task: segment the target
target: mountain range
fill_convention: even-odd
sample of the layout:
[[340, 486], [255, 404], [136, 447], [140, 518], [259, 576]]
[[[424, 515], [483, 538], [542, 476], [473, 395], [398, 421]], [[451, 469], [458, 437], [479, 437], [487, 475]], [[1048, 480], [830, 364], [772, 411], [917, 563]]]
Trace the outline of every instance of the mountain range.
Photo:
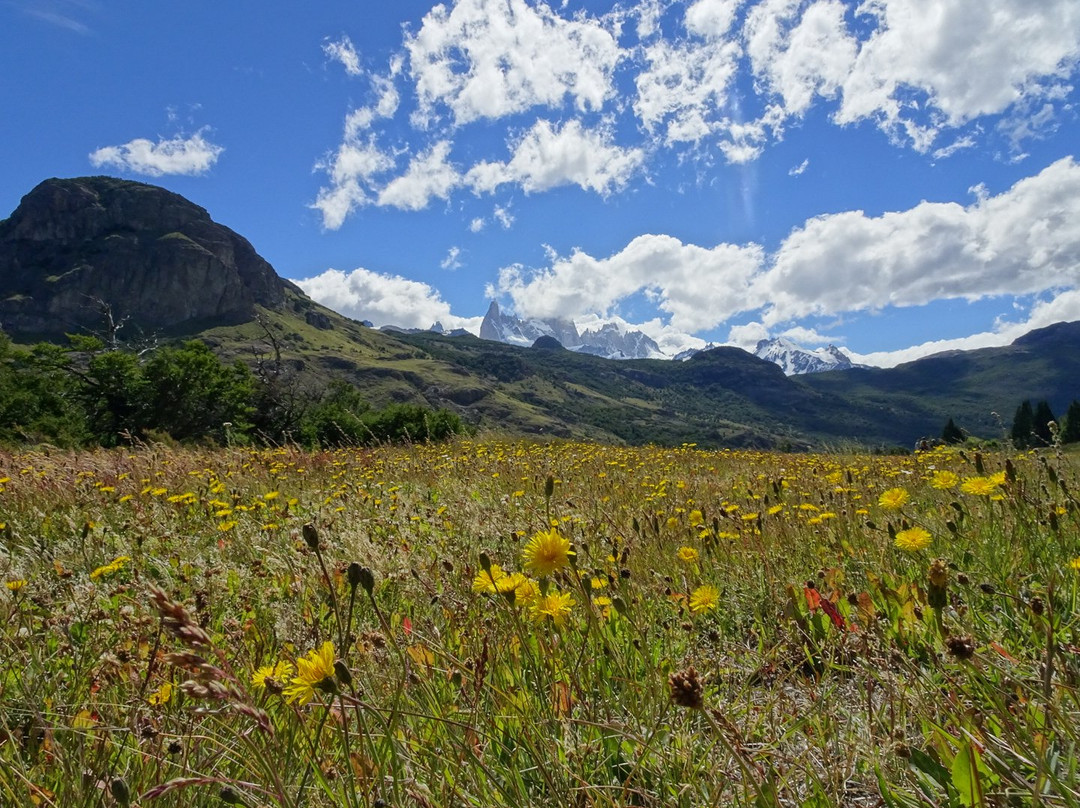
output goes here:
[[[608, 359], [654, 349], [638, 336], [615, 327], [582, 334], [572, 322], [541, 325], [506, 317], [493, 305], [484, 323], [500, 342], [464, 334], [386, 332], [370, 328], [319, 305], [274, 271], [244, 238], [212, 220], [205, 210], [177, 195], [154, 186], [106, 177], [47, 180], [29, 193], [9, 218], [0, 222], [0, 325], [15, 341], [64, 340], [64, 333], [118, 331], [120, 339], [150, 335], [160, 340], [198, 337], [225, 358], [257, 362], [276, 357], [300, 390], [341, 378], [357, 386], [376, 407], [400, 401], [451, 408], [476, 427], [504, 432], [618, 442], [773, 447], [912, 445], [919, 437], [939, 435], [948, 418], [975, 435], [1000, 438], [1020, 401], [1046, 399], [1059, 415], [1080, 393], [1080, 323], [1061, 323], [1030, 333], [1006, 347], [940, 354], [889, 369], [855, 367], [792, 376], [799, 368], [788, 345], [785, 368], [735, 347], [707, 348], [682, 361], [653, 358]], [[826, 351], [838, 367], [847, 359], [840, 351]]]

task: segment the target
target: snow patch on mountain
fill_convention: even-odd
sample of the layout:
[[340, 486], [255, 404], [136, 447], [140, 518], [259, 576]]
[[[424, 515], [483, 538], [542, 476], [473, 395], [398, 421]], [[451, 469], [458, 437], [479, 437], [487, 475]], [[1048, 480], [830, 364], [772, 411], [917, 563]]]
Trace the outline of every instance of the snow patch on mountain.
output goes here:
[[501, 312], [497, 302], [492, 301], [480, 327], [480, 338], [522, 346], [530, 346], [543, 336], [552, 337], [569, 350], [615, 359], [668, 358], [652, 338], [640, 331], [629, 329], [618, 323], [612, 322], [606, 323], [595, 329], [586, 329], [580, 333], [572, 320], [561, 318], [521, 318]]
[[755, 356], [773, 362], [781, 367], [786, 375], [795, 375], [833, 370], [840, 370], [858, 367], [843, 350], [831, 344], [824, 348], [806, 349], [785, 338], [761, 339], [753, 352]]

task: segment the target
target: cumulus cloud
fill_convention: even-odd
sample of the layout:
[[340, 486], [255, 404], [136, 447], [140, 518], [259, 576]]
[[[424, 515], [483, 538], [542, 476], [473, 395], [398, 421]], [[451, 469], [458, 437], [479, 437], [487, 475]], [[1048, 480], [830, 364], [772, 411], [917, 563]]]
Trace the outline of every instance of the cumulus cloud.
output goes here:
[[417, 121], [429, 121], [444, 108], [458, 126], [478, 119], [496, 119], [538, 106], [558, 107], [568, 98], [578, 110], [599, 110], [614, 91], [611, 78], [621, 54], [615, 37], [600, 20], [582, 15], [567, 20], [542, 2], [529, 4], [523, 0], [458, 0], [449, 7], [437, 4], [424, 18], [419, 30], [405, 39], [410, 71], [419, 103]]
[[175, 175], [187, 175], [192, 176], [204, 174], [216, 163], [224, 148], [211, 142], [204, 137], [207, 127], [188, 137], [178, 136], [170, 139], [159, 138], [156, 143], [147, 139], [139, 138], [122, 145], [99, 148], [89, 155], [90, 163], [96, 167], [109, 167], [150, 176]]
[[327, 171], [331, 184], [320, 189], [316, 201], [310, 205], [321, 213], [324, 227], [331, 230], [340, 228], [349, 214], [354, 210], [372, 202], [373, 186], [377, 178], [396, 167], [394, 159], [379, 148], [373, 137], [369, 136], [365, 141], [355, 137], [347, 138], [334, 154], [316, 166], [317, 170]]
[[379, 273], [362, 268], [358, 268], [348, 273], [332, 268], [319, 275], [296, 282], [312, 299], [351, 318], [371, 321], [375, 326], [392, 325], [407, 328], [427, 328], [439, 321], [447, 329], [464, 328], [478, 334], [481, 318], [464, 318], [453, 315], [448, 304], [437, 290], [427, 284], [398, 276]]
[[[960, 125], [980, 116], [1003, 113], [1023, 98], [1053, 97], [1074, 69], [1080, 50], [1080, 9], [1073, 0], [1045, 0], [1034, 4], [1024, 0], [955, 0], [927, 5], [919, 0], [878, 0], [858, 6], [875, 24], [875, 30], [862, 45], [848, 75], [843, 80], [843, 98], [835, 119], [841, 124], [871, 118], [891, 132], [907, 134], [917, 149], [926, 150], [943, 127]], [[930, 111], [928, 116], [906, 99], [913, 90], [921, 95]]]
[[468, 171], [465, 181], [476, 193], [495, 191], [501, 185], [518, 184], [527, 192], [543, 191], [556, 187], [572, 184], [603, 195], [623, 188], [644, 161], [644, 151], [639, 148], [623, 148], [613, 144], [611, 132], [604, 130], [587, 130], [575, 119], [558, 128], [545, 120], [539, 120], [513, 147], [513, 155], [508, 162], [480, 162]]
[[447, 199], [452, 191], [461, 184], [461, 178], [455, 167], [448, 160], [452, 143], [443, 139], [411, 161], [405, 174], [390, 181], [379, 193], [378, 202], [379, 206], [390, 206], [414, 211], [426, 208], [432, 198]]
[[[642, 293], [667, 315], [666, 324], [689, 334], [715, 328], [739, 314], [756, 313], [756, 321], [732, 328], [729, 339], [739, 345], [768, 335], [768, 331], [808, 316], [825, 316], [921, 305], [944, 299], [978, 300], [987, 297], [1069, 291], [1080, 287], [1080, 165], [1067, 157], [993, 197], [983, 189], [972, 204], [922, 202], [911, 209], [871, 217], [857, 210], [812, 218], [787, 236], [776, 251], [768, 255], [756, 244], [701, 247], [664, 235], [642, 235], [608, 258], [596, 258], [579, 249], [567, 256], [553, 256], [549, 267], [533, 270], [515, 265], [501, 269], [494, 293], [509, 295], [516, 310], [530, 316], [612, 315], [626, 298]], [[1055, 309], [1038, 309], [1048, 317], [1064, 316], [1074, 297], [1058, 295]]]
[[763, 250], [755, 244], [743, 246], [723, 244], [709, 249], [686, 243], [667, 235], [643, 235], [634, 239], [621, 251], [607, 258], [595, 258], [579, 250], [566, 257], [556, 257], [549, 268], [530, 272], [519, 266], [502, 268], [495, 290], [510, 297], [516, 310], [528, 316], [579, 316], [588, 312], [608, 316], [623, 299], [642, 292], [662, 311], [669, 315], [668, 323], [676, 329], [691, 332], [708, 329], [751, 306], [750, 291], [752, 281], [763, 260]]
[[1080, 283], [1080, 165], [1066, 157], [996, 196], [985, 196], [966, 207], [953, 203], [923, 202], [908, 210], [869, 217], [859, 210], [816, 217], [789, 235], [773, 257], [772, 267], [755, 281], [754, 298], [767, 306], [763, 319], [768, 325], [809, 315], [871, 310], [889, 306], [918, 306], [938, 299], [959, 298], [971, 300], [998, 295], [1024, 295], [1055, 288], [1070, 288]]

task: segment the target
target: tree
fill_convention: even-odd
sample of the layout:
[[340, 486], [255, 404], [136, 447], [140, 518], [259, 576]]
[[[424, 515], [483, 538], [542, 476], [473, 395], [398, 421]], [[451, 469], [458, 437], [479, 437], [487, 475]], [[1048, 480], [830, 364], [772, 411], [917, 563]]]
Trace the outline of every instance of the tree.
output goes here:
[[1080, 442], [1080, 401], [1074, 399], [1069, 406], [1065, 416], [1061, 432], [1061, 442], [1064, 444]]
[[1031, 445], [1034, 423], [1034, 415], [1030, 401], [1026, 399], [1018, 408], [1014, 417], [1011, 429], [1011, 438], [1016, 448], [1026, 448]]
[[952, 445], [964, 442], [964, 431], [956, 425], [951, 417], [949, 418], [943, 430], [942, 439], [945, 443]]
[[1035, 409], [1033, 419], [1034, 419], [1033, 430], [1035, 438], [1035, 444], [1041, 446], [1048, 446], [1054, 443], [1053, 431], [1056, 427], [1056, 419], [1047, 401], [1043, 400], [1039, 402]]

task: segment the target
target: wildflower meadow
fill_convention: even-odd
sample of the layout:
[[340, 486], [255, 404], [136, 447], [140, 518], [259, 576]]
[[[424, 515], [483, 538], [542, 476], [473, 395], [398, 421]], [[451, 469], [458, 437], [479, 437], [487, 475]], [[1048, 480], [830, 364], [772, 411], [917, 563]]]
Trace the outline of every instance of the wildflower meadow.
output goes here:
[[1080, 806], [1080, 482], [1076, 458], [1052, 449], [1016, 453], [942, 448], [909, 456], [780, 453], [458, 439], [451, 443], [313, 453], [294, 449], [141, 449], [0, 454], [0, 806], [412, 806], [438, 808], [465, 806]]

